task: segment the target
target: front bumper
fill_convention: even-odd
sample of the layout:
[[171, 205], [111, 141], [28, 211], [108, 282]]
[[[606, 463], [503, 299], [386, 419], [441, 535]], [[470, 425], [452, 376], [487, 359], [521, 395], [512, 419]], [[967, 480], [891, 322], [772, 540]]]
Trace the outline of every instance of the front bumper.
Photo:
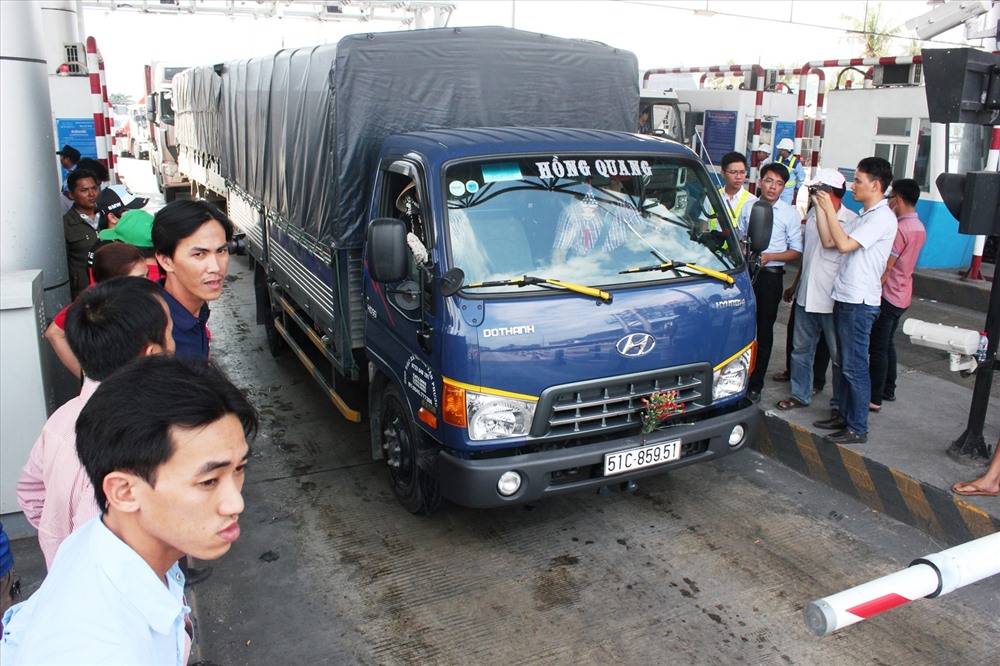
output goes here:
[[[569, 448], [506, 457], [477, 460], [460, 459], [445, 451], [438, 452], [437, 468], [443, 495], [457, 504], [474, 508], [488, 508], [532, 502], [549, 496], [619, 484], [626, 481], [655, 475], [684, 466], [712, 460], [747, 448], [753, 440], [758, 426], [760, 411], [756, 405], [744, 400], [745, 407], [689, 425], [674, 427], [648, 434], [645, 442], [637, 435]], [[678, 460], [609, 477], [603, 475], [604, 454], [679, 438], [682, 444], [682, 456]], [[497, 483], [503, 473], [513, 470], [522, 476], [522, 485], [514, 495], [505, 498], [497, 490]], [[739, 424], [746, 430], [743, 439], [735, 446], [729, 446], [729, 435]]]

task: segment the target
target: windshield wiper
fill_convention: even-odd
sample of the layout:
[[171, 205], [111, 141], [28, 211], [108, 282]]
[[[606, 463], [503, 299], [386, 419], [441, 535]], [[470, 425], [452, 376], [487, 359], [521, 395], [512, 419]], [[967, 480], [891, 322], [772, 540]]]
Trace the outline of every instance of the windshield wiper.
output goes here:
[[722, 281], [729, 285], [733, 284], [735, 280], [730, 275], [717, 271], [713, 269], [686, 262], [667, 261], [663, 263], [627, 269], [619, 272], [619, 274], [627, 274], [654, 271], [676, 271], [680, 269], [686, 269], [704, 274]]
[[504, 286], [513, 286], [522, 287], [532, 285], [538, 285], [553, 286], [596, 298], [610, 303], [614, 298], [610, 293], [591, 287], [569, 283], [553, 279], [525, 275], [523, 277], [504, 280], [475, 283], [465, 285], [465, 288], [482, 288]]

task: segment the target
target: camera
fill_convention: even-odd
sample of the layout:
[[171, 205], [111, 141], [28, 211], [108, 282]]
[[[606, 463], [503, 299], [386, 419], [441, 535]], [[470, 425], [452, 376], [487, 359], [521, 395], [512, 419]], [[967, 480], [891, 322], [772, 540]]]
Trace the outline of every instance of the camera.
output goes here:
[[830, 185], [825, 183], [819, 183], [812, 185], [808, 186], [808, 189], [810, 196], [816, 195], [820, 192], [832, 192], [834, 188]]

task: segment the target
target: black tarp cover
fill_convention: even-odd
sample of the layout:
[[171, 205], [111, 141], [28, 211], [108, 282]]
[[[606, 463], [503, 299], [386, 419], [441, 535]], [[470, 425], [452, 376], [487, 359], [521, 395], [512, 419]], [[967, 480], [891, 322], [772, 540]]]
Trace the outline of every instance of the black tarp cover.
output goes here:
[[[318, 243], [342, 248], [358, 247], [362, 244], [371, 187], [381, 143], [391, 134], [438, 128], [518, 126], [571, 127], [635, 131], [638, 111], [638, 66], [634, 54], [604, 45], [496, 27], [477, 27], [352, 35], [335, 45], [285, 50], [272, 56], [230, 62], [221, 67], [222, 149], [204, 132], [195, 132], [196, 148], [218, 150], [224, 176]], [[207, 76], [212, 68], [198, 68], [198, 76]]]

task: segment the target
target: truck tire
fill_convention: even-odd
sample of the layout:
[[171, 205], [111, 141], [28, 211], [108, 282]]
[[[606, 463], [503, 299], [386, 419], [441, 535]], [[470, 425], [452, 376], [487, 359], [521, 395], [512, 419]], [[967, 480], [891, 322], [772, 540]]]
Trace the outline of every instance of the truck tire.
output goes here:
[[255, 302], [257, 313], [257, 320], [264, 328], [268, 350], [274, 358], [280, 357], [287, 347], [287, 343], [281, 335], [274, 324], [275, 312], [271, 299], [264, 270], [261, 266], [254, 263], [254, 276]]
[[393, 490], [401, 504], [410, 512], [417, 515], [431, 515], [441, 504], [440, 483], [418, 464], [419, 446], [423, 434], [413, 424], [403, 400], [395, 386], [390, 383], [386, 387], [381, 399], [375, 435], [379, 440]]

